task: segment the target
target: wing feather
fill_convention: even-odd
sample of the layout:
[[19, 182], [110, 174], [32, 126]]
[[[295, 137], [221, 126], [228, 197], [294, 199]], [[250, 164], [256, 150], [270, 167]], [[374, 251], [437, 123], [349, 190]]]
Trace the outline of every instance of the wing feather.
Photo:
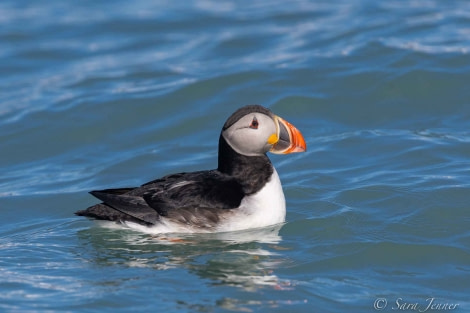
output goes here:
[[[170, 219], [175, 222], [194, 225], [200, 227], [212, 227], [219, 221], [219, 216], [228, 210], [235, 209], [239, 206], [244, 196], [243, 188], [239, 182], [234, 178], [214, 170], [189, 173], [180, 173], [167, 176], [152, 181], [136, 188], [123, 188], [92, 191], [91, 194], [102, 201], [106, 205], [130, 217], [131, 220], [135, 220], [147, 225], [154, 225], [159, 221], [161, 216]], [[99, 218], [94, 211], [90, 216]], [[101, 218], [108, 219], [109, 213]], [[86, 216], [86, 210], [81, 212]]]
[[155, 224], [159, 219], [158, 213], [148, 205], [142, 197], [129, 195], [125, 194], [120, 194], [108, 193], [101, 191], [92, 191], [91, 194], [102, 201], [109, 206], [121, 212], [129, 215], [148, 224]]

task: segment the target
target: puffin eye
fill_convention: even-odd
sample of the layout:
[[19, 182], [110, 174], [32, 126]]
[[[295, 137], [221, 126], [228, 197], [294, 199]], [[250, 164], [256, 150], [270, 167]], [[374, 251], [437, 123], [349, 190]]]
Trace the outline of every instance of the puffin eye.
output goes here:
[[254, 117], [249, 127], [253, 129], [258, 129], [259, 124], [257, 119], [255, 118], [257, 117]]

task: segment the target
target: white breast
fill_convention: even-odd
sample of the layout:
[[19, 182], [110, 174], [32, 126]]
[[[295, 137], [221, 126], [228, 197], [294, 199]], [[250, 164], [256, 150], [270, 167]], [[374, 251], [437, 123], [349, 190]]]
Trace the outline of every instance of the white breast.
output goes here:
[[258, 228], [281, 223], [285, 221], [286, 210], [285, 199], [281, 183], [277, 172], [275, 169], [270, 179], [262, 189], [253, 195], [247, 196], [243, 199], [239, 208], [234, 211], [233, 215], [229, 215], [223, 223], [218, 227], [218, 231], [232, 231], [253, 228]]

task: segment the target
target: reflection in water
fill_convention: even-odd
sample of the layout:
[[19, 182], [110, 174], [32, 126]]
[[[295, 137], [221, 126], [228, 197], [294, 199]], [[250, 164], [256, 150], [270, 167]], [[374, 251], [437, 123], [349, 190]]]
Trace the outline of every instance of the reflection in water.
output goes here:
[[92, 262], [104, 266], [116, 265], [163, 270], [182, 268], [205, 279], [209, 279], [214, 284], [237, 286], [249, 291], [253, 291], [264, 286], [271, 286], [277, 289], [289, 288], [290, 283], [281, 281], [273, 272], [286, 261], [275, 252], [281, 239], [279, 232], [283, 225], [244, 231], [210, 234], [173, 234], [149, 235], [123, 228], [111, 223], [107, 223], [101, 226], [79, 231], [78, 236], [83, 245], [92, 249], [85, 254], [93, 259], [84, 261]]

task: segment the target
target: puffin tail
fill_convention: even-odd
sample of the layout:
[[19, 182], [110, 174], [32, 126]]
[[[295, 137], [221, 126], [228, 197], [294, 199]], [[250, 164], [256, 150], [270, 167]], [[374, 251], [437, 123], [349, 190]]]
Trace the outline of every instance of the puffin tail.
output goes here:
[[[100, 220], [123, 221], [127, 219], [125, 214], [103, 203], [102, 203], [91, 206], [84, 210], [80, 210], [74, 213], [75, 215], [79, 216], [83, 216]], [[130, 191], [135, 188], [121, 188], [119, 189], [113, 189], [98, 191], [93, 191], [89, 192], [96, 197], [93, 193], [100, 193], [107, 192], [113, 194], [124, 194]]]
[[106, 220], [118, 222], [123, 222], [128, 221], [148, 226], [153, 225], [160, 219], [157, 212], [146, 204], [144, 198], [128, 195], [125, 194], [134, 188], [122, 188], [120, 189], [111, 189], [89, 192], [94, 196], [104, 202], [89, 207], [89, 208], [75, 212], [75, 215], [87, 217], [100, 220]]
[[119, 222], [128, 220], [132, 217], [117, 210], [105, 204], [101, 203], [92, 206], [84, 210], [80, 210], [74, 213], [75, 215], [79, 216], [83, 216], [99, 220], [105, 220]]

